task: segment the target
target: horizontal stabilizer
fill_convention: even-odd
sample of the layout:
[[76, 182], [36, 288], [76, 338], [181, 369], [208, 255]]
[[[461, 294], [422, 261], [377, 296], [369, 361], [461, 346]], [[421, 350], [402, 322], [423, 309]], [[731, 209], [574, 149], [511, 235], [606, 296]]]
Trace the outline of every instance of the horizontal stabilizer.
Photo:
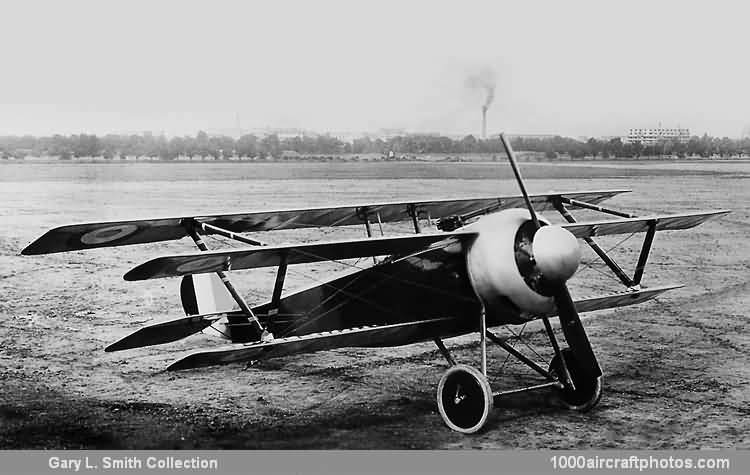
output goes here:
[[[179, 217], [102, 222], [68, 225], [52, 229], [23, 249], [22, 254], [31, 255], [146, 243], [180, 239], [188, 235], [183, 223], [191, 220], [220, 227], [236, 233], [270, 231], [302, 228], [342, 226], [363, 224], [365, 215], [373, 221], [378, 220], [383, 223], [411, 220], [410, 210], [414, 210], [421, 216], [427, 216], [434, 219], [477, 212], [498, 210], [524, 206], [523, 198], [518, 195], [433, 200], [372, 203], [324, 207], [206, 215], [191, 215]], [[601, 190], [599, 191], [561, 192], [531, 195], [531, 200], [538, 211], [553, 209], [549, 198], [562, 196], [591, 203], [598, 203], [629, 190]]]
[[647, 231], [651, 222], [656, 221], [656, 231], [688, 229], [696, 226], [714, 217], [729, 213], [729, 210], [714, 210], [701, 212], [669, 215], [653, 216], [584, 222], [561, 225], [578, 238], [583, 238], [619, 234], [627, 234]]
[[[581, 313], [632, 305], [642, 303], [652, 299], [665, 292], [683, 287], [681, 283], [671, 285], [659, 286], [635, 290], [631, 290], [609, 295], [579, 299], [575, 300], [575, 306], [577, 311]], [[544, 316], [550, 317], [558, 314], [556, 310]]]
[[374, 256], [411, 253], [420, 250], [429, 245], [454, 238], [469, 238], [477, 235], [469, 231], [459, 231], [447, 233], [410, 235], [406, 236], [297, 244], [274, 246], [262, 246], [224, 251], [214, 251], [159, 257], [138, 266], [126, 273], [124, 279], [130, 281], [222, 271], [278, 266], [285, 254], [288, 264], [296, 264]]
[[105, 348], [105, 352], [110, 352], [161, 344], [176, 341], [203, 330], [226, 315], [226, 313], [203, 315], [193, 315], [154, 324], [141, 328]]
[[193, 353], [171, 364], [167, 370], [178, 370], [272, 358], [301, 353], [308, 353], [342, 347], [398, 346], [440, 335], [444, 328], [453, 321], [449, 318], [441, 318], [421, 321], [379, 326], [352, 328], [336, 331], [309, 334], [309, 335], [279, 338], [266, 342], [230, 345], [211, 350]]

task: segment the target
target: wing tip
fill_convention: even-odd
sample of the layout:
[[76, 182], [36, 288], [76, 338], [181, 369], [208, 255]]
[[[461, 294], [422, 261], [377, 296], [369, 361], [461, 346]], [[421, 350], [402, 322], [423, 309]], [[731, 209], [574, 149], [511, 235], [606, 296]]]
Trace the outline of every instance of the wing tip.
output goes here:
[[197, 368], [202, 366], [204, 366], [195, 361], [195, 354], [190, 354], [173, 362], [165, 368], [165, 371], [177, 371]]
[[29, 244], [21, 250], [20, 255], [40, 255], [52, 253], [58, 251], [45, 245], [46, 238], [49, 233], [46, 233]]
[[106, 353], [113, 352], [128, 349], [128, 347], [126, 347], [121, 344], [122, 340], [119, 340], [109, 345], [104, 348], [104, 352], [108, 352]]
[[223, 318], [226, 312], [201, 315], [190, 315], [166, 321], [158, 322], [142, 327], [107, 346], [104, 350], [106, 352], [111, 352], [129, 349], [141, 348], [169, 343], [180, 340], [202, 331], [221, 318]]
[[141, 329], [129, 334], [110, 344], [104, 348], [104, 352], [108, 353], [125, 350], [138, 348], [146, 346], [150, 346], [150, 344], [139, 344], [137, 337], [142, 329]]
[[655, 298], [666, 292], [682, 288], [684, 288], [686, 285], [682, 283], [675, 283], [671, 284], [668, 284], [651, 287], [642, 287], [639, 293], [651, 293], [652, 295], [648, 300]]
[[94, 246], [85, 246], [82, 242], [72, 243], [66, 234], [69, 228], [73, 228], [80, 225], [64, 225], [49, 229], [43, 234], [30, 243], [21, 251], [21, 255], [39, 255], [66, 252], [71, 251], [84, 250]]
[[158, 270], [160, 263], [163, 258], [159, 257], [138, 265], [128, 271], [123, 276], [124, 281], [139, 281], [151, 279], [159, 277]]
[[37, 255], [41, 254], [40, 252], [36, 252], [33, 243], [32, 243], [21, 250], [20, 255], [28, 256], [31, 255]]

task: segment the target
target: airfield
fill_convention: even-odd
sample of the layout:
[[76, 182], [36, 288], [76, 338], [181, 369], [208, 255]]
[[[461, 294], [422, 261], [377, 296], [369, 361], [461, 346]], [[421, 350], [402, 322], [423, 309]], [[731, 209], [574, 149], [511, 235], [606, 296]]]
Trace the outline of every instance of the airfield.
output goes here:
[[[0, 448], [181, 449], [281, 449], [750, 448], [750, 337], [747, 311], [750, 302], [750, 161], [653, 161], [520, 163], [529, 192], [631, 188], [604, 205], [643, 215], [726, 208], [733, 212], [688, 231], [658, 232], [644, 277], [644, 286], [683, 282], [685, 286], [642, 305], [581, 315], [604, 372], [603, 400], [586, 414], [566, 411], [549, 391], [511, 398], [498, 405], [483, 432], [469, 436], [450, 431], [438, 415], [434, 392], [447, 365], [433, 343], [383, 349], [345, 349], [281, 358], [250, 366], [238, 365], [168, 373], [162, 368], [189, 351], [218, 343], [201, 334], [171, 345], [107, 354], [102, 348], [148, 322], [181, 316], [178, 278], [126, 283], [121, 276], [134, 266], [159, 255], [195, 250], [189, 240], [40, 256], [19, 256], [21, 248], [53, 226], [80, 222], [417, 198], [442, 198], [519, 193], [506, 161], [461, 163], [286, 163], [0, 164]], [[585, 263], [570, 284], [573, 297], [604, 294], [622, 287], [581, 241]], [[488, 374], [495, 390], [540, 382], [530, 370], [510, 360], [500, 348], [492, 347]], [[231, 274], [252, 305], [268, 300], [274, 282], [275, 268]], [[268, 233], [256, 237], [271, 243], [363, 237], [363, 227]], [[631, 275], [644, 235], [604, 237], [600, 241]], [[304, 286], [360, 263], [304, 265], [289, 271], [286, 289]], [[459, 362], [479, 366], [477, 336], [465, 336], [445, 341]], [[553, 356], [538, 321], [523, 330], [545, 363]], [[405, 233], [409, 226], [386, 226], [386, 234]], [[573, 210], [580, 220], [593, 215]], [[219, 239], [209, 238], [209, 246], [218, 247]]]

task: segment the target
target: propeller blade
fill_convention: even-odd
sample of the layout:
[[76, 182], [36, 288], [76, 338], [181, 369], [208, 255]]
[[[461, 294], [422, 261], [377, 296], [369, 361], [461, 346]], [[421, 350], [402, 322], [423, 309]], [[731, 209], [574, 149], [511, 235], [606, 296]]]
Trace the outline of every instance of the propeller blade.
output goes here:
[[[602, 372], [569, 292], [564, 282], [560, 282], [554, 292], [553, 298], [557, 307], [563, 333], [570, 349], [583, 370], [593, 378], [601, 376]], [[503, 134], [499, 135], [520, 189], [523, 195], [532, 220], [537, 231], [542, 228], [527, 192], [511, 146]]]
[[504, 134], [500, 134], [500, 138], [507, 155], [516, 179], [525, 201], [536, 229], [538, 230], [541, 226], [527, 192], [516, 161], [513, 151], [509, 142], [505, 139]]
[[557, 308], [562, 330], [569, 347], [573, 353], [582, 370], [586, 372], [592, 378], [596, 378], [602, 375], [602, 371], [599, 364], [569, 292], [565, 284], [561, 284], [553, 296]]

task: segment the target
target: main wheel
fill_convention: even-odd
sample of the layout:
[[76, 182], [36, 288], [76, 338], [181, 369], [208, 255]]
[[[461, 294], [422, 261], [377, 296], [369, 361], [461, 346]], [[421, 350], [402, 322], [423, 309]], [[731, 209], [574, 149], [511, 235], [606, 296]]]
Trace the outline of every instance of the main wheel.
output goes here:
[[473, 433], [481, 429], [485, 423], [493, 407], [493, 395], [489, 383], [484, 375], [476, 369], [465, 365], [454, 365], [446, 371], [439, 382], [437, 393], [437, 399], [439, 411], [444, 421], [451, 429], [464, 433]]
[[[561, 352], [564, 358], [569, 372], [576, 390], [565, 387], [559, 391], [560, 398], [566, 406], [570, 409], [583, 412], [587, 411], [594, 407], [599, 401], [601, 397], [602, 383], [602, 376], [592, 378], [582, 370], [581, 366], [576, 359], [573, 353], [569, 348], [565, 348]], [[561, 382], [564, 378], [564, 372], [559, 358], [556, 354], [550, 363], [549, 371], [558, 377]]]

